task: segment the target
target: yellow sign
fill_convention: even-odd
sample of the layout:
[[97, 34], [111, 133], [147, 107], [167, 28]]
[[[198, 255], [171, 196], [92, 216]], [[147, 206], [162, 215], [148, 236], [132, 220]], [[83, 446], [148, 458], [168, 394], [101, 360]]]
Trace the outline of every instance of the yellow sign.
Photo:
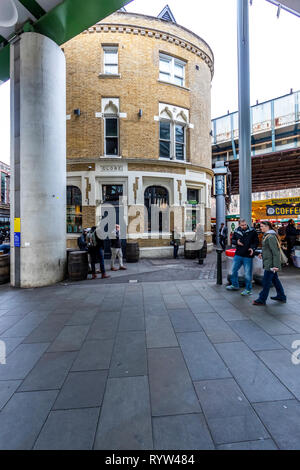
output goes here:
[[21, 232], [21, 223], [20, 218], [14, 218], [14, 232]]

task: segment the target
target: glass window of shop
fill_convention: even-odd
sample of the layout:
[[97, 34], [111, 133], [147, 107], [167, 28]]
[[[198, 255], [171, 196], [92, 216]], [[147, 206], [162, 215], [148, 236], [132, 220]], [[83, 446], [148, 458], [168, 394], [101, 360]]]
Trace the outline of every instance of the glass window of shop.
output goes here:
[[82, 232], [82, 198], [81, 191], [78, 187], [74, 186], [67, 186], [67, 212], [66, 216], [67, 222], [67, 233], [78, 233]]
[[196, 229], [197, 221], [197, 207], [196, 207], [199, 203], [199, 189], [187, 188], [187, 199], [188, 209], [186, 212], [186, 230], [189, 231], [193, 231]]
[[152, 232], [151, 219], [152, 219], [151, 215], [151, 211], [154, 205], [159, 208], [158, 221], [158, 227], [159, 233], [168, 231], [168, 227], [164, 226], [163, 214], [162, 213], [169, 210], [169, 194], [167, 189], [163, 187], [159, 186], [150, 186], [145, 190], [144, 197], [144, 203], [147, 211], [148, 219], [147, 221], [148, 225], [148, 232]]
[[1, 182], [0, 180], [1, 188], [1, 198], [0, 200], [2, 203], [6, 203], [6, 174], [2, 172], [1, 173]]
[[103, 185], [102, 188], [103, 198], [103, 202], [109, 203], [112, 204], [119, 204], [120, 200], [121, 197], [122, 199], [123, 193], [123, 185]]

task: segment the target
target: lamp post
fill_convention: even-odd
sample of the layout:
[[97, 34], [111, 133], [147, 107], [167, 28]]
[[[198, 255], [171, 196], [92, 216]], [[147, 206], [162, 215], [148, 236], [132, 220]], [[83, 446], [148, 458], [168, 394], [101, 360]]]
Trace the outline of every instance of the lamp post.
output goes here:
[[215, 180], [214, 189], [214, 195], [216, 199], [216, 226], [217, 256], [217, 284], [222, 285], [222, 252], [223, 250], [220, 243], [220, 233], [221, 223], [226, 224], [225, 206], [226, 184], [226, 177], [228, 173], [228, 167], [222, 162], [215, 162], [214, 175]]

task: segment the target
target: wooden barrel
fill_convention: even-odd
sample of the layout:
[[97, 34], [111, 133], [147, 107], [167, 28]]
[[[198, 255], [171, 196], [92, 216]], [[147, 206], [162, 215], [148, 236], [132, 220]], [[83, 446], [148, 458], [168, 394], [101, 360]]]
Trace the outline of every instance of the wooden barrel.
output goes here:
[[199, 250], [197, 250], [193, 249], [193, 244], [195, 247], [195, 242], [193, 241], [185, 241], [184, 246], [184, 257], [187, 259], [196, 259], [199, 253]]
[[68, 270], [69, 280], [74, 281], [78, 281], [87, 279], [88, 271], [88, 253], [85, 251], [73, 251], [68, 253]]
[[126, 245], [126, 258], [127, 262], [138, 262], [139, 260], [140, 253], [139, 246], [138, 242], [127, 242]]
[[4, 254], [0, 255], [0, 284], [2, 284], [6, 283], [10, 281], [10, 255], [8, 254]]

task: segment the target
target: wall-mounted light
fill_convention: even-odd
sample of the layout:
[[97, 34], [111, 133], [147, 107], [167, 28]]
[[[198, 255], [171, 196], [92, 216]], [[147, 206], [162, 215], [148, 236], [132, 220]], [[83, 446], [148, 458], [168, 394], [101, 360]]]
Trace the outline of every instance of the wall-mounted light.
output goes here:
[[140, 119], [142, 117], [143, 113], [142, 109], [139, 109], [138, 115]]
[[80, 116], [81, 112], [80, 113], [80, 109], [74, 109], [74, 113], [76, 116]]

